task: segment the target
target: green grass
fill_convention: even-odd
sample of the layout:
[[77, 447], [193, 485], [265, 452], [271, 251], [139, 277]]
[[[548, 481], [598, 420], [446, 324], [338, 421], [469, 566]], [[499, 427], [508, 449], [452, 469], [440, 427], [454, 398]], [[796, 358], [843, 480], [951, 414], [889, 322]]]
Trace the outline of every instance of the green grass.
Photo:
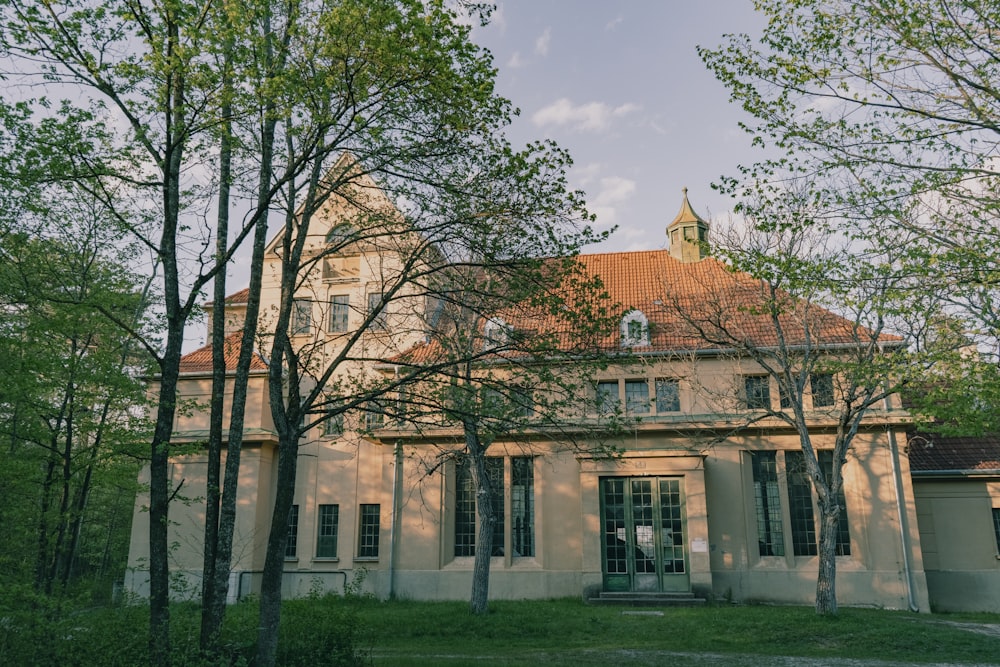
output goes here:
[[588, 606], [577, 600], [493, 602], [489, 616], [471, 617], [464, 603], [345, 601], [353, 609], [372, 648], [373, 664], [398, 666], [486, 664], [493, 665], [600, 665], [711, 664], [697, 654], [722, 654], [719, 664], [768, 664], [768, 657], [843, 658], [909, 663], [996, 664], [1000, 659], [1000, 639], [953, 626], [953, 622], [1000, 624], [1000, 615], [933, 615], [865, 609], [842, 609], [836, 618], [818, 617], [810, 607], [712, 606], [705, 608], [664, 608], [661, 615], [638, 615], [622, 613], [655, 610]]
[[[279, 664], [283, 666], [353, 665], [368, 664], [394, 667], [484, 665], [520, 666], [537, 665], [611, 665], [618, 667], [645, 665], [807, 665], [807, 660], [853, 659], [858, 663], [979, 665], [1000, 663], [1000, 638], [957, 627], [959, 623], [986, 625], [1000, 631], [1000, 615], [934, 615], [864, 609], [843, 609], [836, 618], [817, 617], [811, 608], [715, 605], [702, 608], [638, 609], [588, 606], [579, 600], [493, 602], [490, 615], [470, 616], [465, 602], [385, 601], [332, 597], [289, 601], [283, 607]], [[104, 665], [111, 667], [149, 664], [146, 649], [149, 610], [142, 606], [68, 610], [17, 604], [0, 607], [0, 665]], [[198, 607], [192, 604], [173, 605], [171, 625], [176, 666], [252, 665], [256, 635], [256, 604], [249, 600], [228, 609], [223, 639], [225, 655], [203, 663], [197, 655]]]

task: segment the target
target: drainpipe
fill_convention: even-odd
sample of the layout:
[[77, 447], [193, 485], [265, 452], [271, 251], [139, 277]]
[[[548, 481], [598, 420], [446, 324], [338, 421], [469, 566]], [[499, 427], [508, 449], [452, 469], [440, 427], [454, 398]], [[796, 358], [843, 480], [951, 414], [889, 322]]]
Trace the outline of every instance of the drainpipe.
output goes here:
[[[909, 557], [909, 547], [908, 528], [904, 507], [903, 488], [904, 488], [899, 460], [899, 450], [894, 430], [887, 424], [887, 429], [891, 458], [894, 490], [896, 498], [897, 519], [899, 524], [905, 581], [909, 608], [910, 612], [920, 612], [919, 608], [915, 601], [911, 567]], [[887, 411], [889, 408], [888, 396], [884, 400]]]
[[403, 479], [402, 472], [402, 448], [401, 443], [397, 441], [394, 446], [394, 474], [392, 490], [392, 503], [390, 533], [389, 570], [389, 599], [394, 598], [395, 590], [395, 561], [397, 546], [397, 537], [399, 516], [398, 507], [398, 499], [401, 495], [401, 488]]

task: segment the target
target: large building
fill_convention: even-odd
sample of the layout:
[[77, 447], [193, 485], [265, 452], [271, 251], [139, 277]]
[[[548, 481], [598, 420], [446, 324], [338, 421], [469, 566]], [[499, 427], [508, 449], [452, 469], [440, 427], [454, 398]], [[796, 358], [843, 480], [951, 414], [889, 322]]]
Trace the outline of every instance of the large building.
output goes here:
[[[598, 457], [554, 439], [499, 440], [490, 447], [490, 469], [501, 490], [496, 495], [500, 518], [492, 554], [490, 596], [501, 599], [595, 596], [610, 592], [658, 593], [743, 601], [812, 604], [817, 576], [818, 508], [803, 467], [799, 435], [780, 419], [746, 417], [781, 408], [784, 398], [759, 365], [716, 346], [696, 344], [672, 322], [668, 303], [709, 303], [712, 286], [733, 276], [725, 266], [705, 254], [709, 226], [690, 207], [685, 191], [680, 212], [667, 229], [668, 250], [582, 255], [580, 262], [627, 311], [613, 335], [632, 352], [629, 363], [614, 365], [597, 377], [590, 397], [581, 397], [580, 420], [613, 403], [629, 421], [616, 458]], [[425, 467], [426, 454], [456, 447], [455, 429], [419, 430], [370, 423], [359, 429], [340, 419], [320, 423], [301, 439], [283, 588], [288, 596], [345, 588], [413, 599], [468, 599], [477, 527], [474, 491], [460, 457]], [[846, 464], [837, 560], [837, 594], [840, 604], [928, 611], [933, 606], [1000, 610], [1000, 569], [991, 521], [999, 534], [1000, 494], [995, 468], [966, 493], [967, 475], [959, 479], [922, 467], [913, 472], [906, 454], [908, 413], [893, 399], [868, 411]], [[258, 591], [276, 476], [276, 435], [268, 406], [265, 359], [253, 362], [242, 457], [231, 599]], [[331, 344], [355, 330], [380, 292], [378, 282], [388, 261], [385, 247], [357, 244], [323, 260], [304, 283], [294, 325], [298, 344]], [[194, 452], [171, 460], [171, 482], [189, 502], [171, 504], [172, 566], [182, 591], [200, 586], [206, 459]], [[173, 441], [197, 444], [206, 437], [211, 379], [210, 347], [184, 357], [180, 392], [194, 407], [179, 413]], [[826, 462], [836, 429], [829, 409], [838, 399], [833, 377], [814, 375], [806, 399], [812, 440]], [[371, 339], [372, 358], [388, 358], [420, 342], [415, 305], [386, 314]], [[128, 587], [141, 594], [148, 590], [145, 499], [139, 498], [134, 522]], [[317, 249], [344, 231], [345, 217], [330, 211], [312, 239]], [[246, 302], [244, 292], [211, 309], [238, 328]], [[837, 317], [830, 314], [819, 343], [833, 350], [847, 343]], [[264, 313], [279, 297], [271, 265], [264, 271]], [[763, 327], [746, 332], [767, 346], [769, 333]], [[377, 369], [352, 361], [354, 372], [385, 372], [385, 363]], [[234, 364], [239, 334], [228, 338]], [[967, 543], [957, 539], [971, 531], [978, 537]]]

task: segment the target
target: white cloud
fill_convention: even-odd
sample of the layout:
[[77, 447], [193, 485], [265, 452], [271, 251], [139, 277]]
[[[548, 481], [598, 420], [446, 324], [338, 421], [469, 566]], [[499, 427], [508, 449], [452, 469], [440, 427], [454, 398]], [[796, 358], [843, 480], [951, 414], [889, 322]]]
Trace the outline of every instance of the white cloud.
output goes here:
[[623, 22], [624, 18], [620, 15], [605, 25], [605, 31], [612, 31], [616, 29], [619, 24]]
[[617, 223], [618, 214], [617, 209], [619, 204], [628, 200], [636, 190], [636, 183], [630, 179], [615, 176], [600, 178], [599, 183], [599, 188], [594, 196], [588, 198], [588, 209], [596, 215], [600, 227], [610, 227]]
[[521, 56], [519, 52], [514, 52], [506, 63], [507, 67], [514, 69], [524, 67], [527, 63]]
[[614, 108], [600, 102], [591, 102], [575, 106], [568, 98], [562, 98], [534, 113], [531, 121], [538, 126], [554, 125], [559, 126], [568, 126], [572, 129], [583, 131], [602, 131], [609, 127], [612, 119], [621, 117], [640, 109], [637, 105], [627, 103]]
[[542, 34], [535, 40], [535, 53], [542, 56], [548, 55], [551, 38], [551, 28], [546, 27]]

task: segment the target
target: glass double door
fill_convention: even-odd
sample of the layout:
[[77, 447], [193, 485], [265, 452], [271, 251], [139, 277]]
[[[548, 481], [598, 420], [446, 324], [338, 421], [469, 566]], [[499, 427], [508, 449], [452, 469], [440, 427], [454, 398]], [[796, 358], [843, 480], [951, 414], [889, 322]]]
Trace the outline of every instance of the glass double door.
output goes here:
[[678, 477], [615, 477], [601, 479], [601, 504], [603, 535], [602, 551], [604, 586], [605, 591], [666, 592], [686, 592], [690, 590], [687, 558], [683, 479]]

